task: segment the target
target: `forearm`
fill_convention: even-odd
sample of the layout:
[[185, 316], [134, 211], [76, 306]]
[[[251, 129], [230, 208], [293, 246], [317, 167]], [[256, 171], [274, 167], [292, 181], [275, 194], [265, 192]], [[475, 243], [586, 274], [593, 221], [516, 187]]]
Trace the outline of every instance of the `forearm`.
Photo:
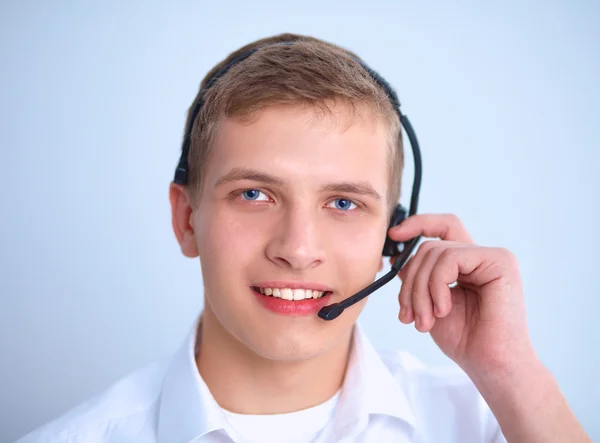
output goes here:
[[536, 358], [504, 370], [499, 374], [478, 376], [471, 375], [473, 381], [484, 398], [498, 421], [504, 435], [509, 443], [562, 443], [566, 442], [575, 443], [592, 442], [571, 411], [555, 379], [548, 369]]

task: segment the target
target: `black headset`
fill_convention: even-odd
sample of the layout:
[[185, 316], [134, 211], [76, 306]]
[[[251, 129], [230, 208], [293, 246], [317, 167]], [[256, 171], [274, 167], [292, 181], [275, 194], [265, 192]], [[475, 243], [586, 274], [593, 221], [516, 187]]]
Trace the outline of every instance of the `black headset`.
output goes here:
[[[397, 95], [390, 85], [375, 71], [368, 67], [364, 62], [352, 57], [354, 61], [360, 65], [385, 92], [399, 117], [409, 139], [412, 148], [415, 170], [409, 211], [399, 203], [395, 208], [389, 224], [390, 228], [399, 224], [409, 216], [416, 215], [420, 190], [422, 174], [422, 162], [420, 148], [416, 135], [408, 118], [400, 111], [400, 104]], [[421, 235], [404, 242], [394, 242], [387, 235], [382, 254], [388, 257], [397, 256], [389, 272], [368, 286], [352, 296], [340, 302], [323, 307], [318, 313], [319, 317], [325, 320], [332, 320], [336, 318], [347, 308], [355, 304], [393, 279], [405, 264], [419, 242]], [[245, 51], [237, 56], [219, 70], [210, 78], [194, 103], [182, 145], [181, 154], [174, 178], [174, 183], [187, 186], [188, 176], [188, 159], [191, 142], [191, 135], [193, 126], [202, 106], [205, 92], [220, 78], [228, 72], [230, 68], [246, 59], [265, 46]], [[281, 42], [271, 44], [266, 46], [285, 45], [293, 45], [295, 42]]]

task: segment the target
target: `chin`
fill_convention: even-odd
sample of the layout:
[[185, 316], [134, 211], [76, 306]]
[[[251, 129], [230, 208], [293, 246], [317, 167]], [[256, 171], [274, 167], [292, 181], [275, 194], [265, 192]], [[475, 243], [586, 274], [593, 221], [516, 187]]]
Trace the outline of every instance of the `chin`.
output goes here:
[[335, 344], [334, 340], [328, 340], [323, 337], [315, 337], [308, 333], [304, 336], [291, 337], [287, 334], [283, 336], [277, 336], [273, 335], [264, 337], [247, 337], [251, 340], [244, 340], [245, 346], [259, 356], [268, 360], [293, 362], [309, 360], [317, 357], [331, 348]]
[[282, 318], [283, 321], [269, 322], [261, 322], [260, 326], [246, 330], [246, 334], [236, 334], [238, 339], [255, 354], [265, 359], [277, 361], [303, 361], [315, 358], [343, 344], [351, 333], [354, 321], [350, 316], [346, 317], [346, 321], [326, 322], [316, 316], [312, 319], [302, 318], [298, 319]]

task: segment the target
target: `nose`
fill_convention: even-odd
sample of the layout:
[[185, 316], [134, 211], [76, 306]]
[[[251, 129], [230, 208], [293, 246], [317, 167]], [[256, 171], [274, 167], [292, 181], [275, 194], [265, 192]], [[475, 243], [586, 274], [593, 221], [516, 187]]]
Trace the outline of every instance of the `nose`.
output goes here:
[[266, 254], [269, 259], [280, 267], [296, 270], [307, 270], [318, 266], [325, 261], [325, 249], [319, 227], [318, 215], [309, 210], [298, 207], [289, 210], [282, 214], [281, 218], [275, 229], [266, 249]]

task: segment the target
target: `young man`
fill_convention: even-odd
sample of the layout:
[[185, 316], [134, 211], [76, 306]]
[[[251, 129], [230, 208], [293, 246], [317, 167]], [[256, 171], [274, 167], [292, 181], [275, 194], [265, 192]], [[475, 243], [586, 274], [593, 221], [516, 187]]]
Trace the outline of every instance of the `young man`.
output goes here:
[[[168, 443], [209, 442], [526, 442], [585, 442], [589, 440], [570, 411], [553, 377], [537, 358], [528, 336], [519, 267], [508, 250], [475, 246], [458, 218], [448, 215], [416, 215], [388, 230], [390, 215], [399, 198], [403, 159], [399, 118], [385, 92], [350, 52], [317, 39], [286, 34], [252, 43], [229, 56], [206, 76], [186, 124], [191, 132], [187, 184], [170, 183], [173, 228], [184, 256], [200, 259], [204, 288], [204, 310], [178, 353], [168, 362], [157, 364], [126, 377], [107, 392], [25, 438], [21, 442], [151, 442]], [[369, 285], [382, 265], [382, 249], [387, 235], [396, 242], [422, 236], [441, 239], [423, 243], [401, 273], [399, 320], [431, 335], [440, 348], [465, 371], [455, 375], [426, 368], [405, 354], [380, 356], [355, 324], [366, 300], [357, 303], [331, 322], [316, 315], [323, 306], [340, 301]], [[234, 59], [234, 65], [214, 82], [215, 73]], [[193, 109], [200, 98], [202, 104], [195, 119]]]

